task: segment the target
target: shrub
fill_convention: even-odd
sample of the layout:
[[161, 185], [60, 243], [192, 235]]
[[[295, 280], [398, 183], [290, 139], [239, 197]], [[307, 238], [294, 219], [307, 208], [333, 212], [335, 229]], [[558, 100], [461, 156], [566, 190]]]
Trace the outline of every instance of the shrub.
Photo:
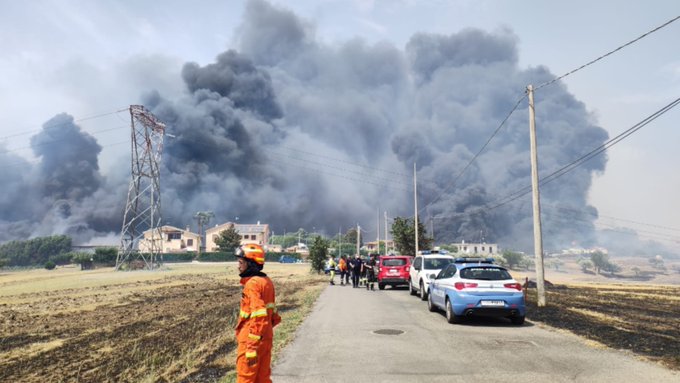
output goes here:
[[53, 261], [49, 260], [44, 264], [45, 269], [50, 270], [51, 270], [55, 269], [56, 265]]

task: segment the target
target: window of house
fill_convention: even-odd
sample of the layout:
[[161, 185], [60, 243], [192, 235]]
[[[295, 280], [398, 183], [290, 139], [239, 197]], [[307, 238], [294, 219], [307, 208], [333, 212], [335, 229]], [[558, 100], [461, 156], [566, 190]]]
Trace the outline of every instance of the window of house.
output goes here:
[[477, 253], [478, 252], [477, 248], [478, 249], [476, 245], [474, 248], [474, 253]]
[[193, 239], [187, 239], [187, 246], [193, 246]]
[[493, 247], [489, 247], [489, 253], [493, 253]]
[[181, 239], [181, 233], [177, 232], [178, 233], [168, 233], [168, 240], [177, 240]]

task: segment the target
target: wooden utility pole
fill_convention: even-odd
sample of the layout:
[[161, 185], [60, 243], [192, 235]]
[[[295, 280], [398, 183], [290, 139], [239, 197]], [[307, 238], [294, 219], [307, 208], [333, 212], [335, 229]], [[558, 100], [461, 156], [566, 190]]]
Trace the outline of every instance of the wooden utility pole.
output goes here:
[[377, 249], [376, 253], [379, 254], [380, 254], [380, 245], [379, 241], [380, 227], [380, 221], [379, 208], [377, 208], [377, 220], [376, 233], [377, 237], [376, 244]]
[[385, 255], [389, 254], [388, 253], [387, 241], [388, 235], [388, 230], [387, 226], [388, 224], [387, 213], [385, 210], [384, 214], [385, 224]]
[[540, 211], [540, 199], [538, 173], [537, 146], [535, 123], [535, 115], [533, 91], [533, 86], [528, 84], [527, 90], [529, 105], [530, 121], [530, 137], [531, 159], [532, 195], [534, 234], [535, 262], [537, 285], [537, 303], [538, 307], [545, 307], [546, 301], [544, 283], [544, 269], [541, 222]]
[[357, 223], [356, 238], [356, 254], [359, 255], [360, 255], [360, 232], [361, 230], [359, 225]]
[[418, 255], [419, 248], [418, 227], [418, 216], [417, 193], [417, 179], [416, 164], [414, 161], [414, 201], [415, 215], [414, 219], [415, 229], [415, 252], [414, 256]]

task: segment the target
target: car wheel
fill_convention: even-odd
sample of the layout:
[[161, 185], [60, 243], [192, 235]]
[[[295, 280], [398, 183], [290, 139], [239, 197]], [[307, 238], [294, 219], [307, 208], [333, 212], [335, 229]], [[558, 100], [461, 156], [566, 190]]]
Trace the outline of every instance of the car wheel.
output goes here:
[[523, 324], [525, 320], [525, 316], [514, 316], [510, 318], [513, 325], [521, 325]]
[[447, 299], [446, 302], [446, 316], [448, 323], [453, 324], [462, 322], [463, 316], [455, 315], [454, 311], [453, 310], [452, 305], [449, 299]]
[[428, 302], [427, 300], [428, 306], [428, 310], [431, 312], [435, 312], [437, 311], [437, 307], [433, 304], [432, 299], [432, 294], [428, 294]]
[[424, 288], [423, 282], [421, 280], [420, 285], [420, 298], [423, 302], [424, 301], [426, 300], [428, 295]]
[[411, 281], [410, 279], [409, 281], [409, 291], [410, 295], [416, 296], [414, 295], [416, 295], [416, 290], [415, 290]]
[[383, 290], [385, 289], [385, 285], [381, 283], [378, 284], [379, 290]]

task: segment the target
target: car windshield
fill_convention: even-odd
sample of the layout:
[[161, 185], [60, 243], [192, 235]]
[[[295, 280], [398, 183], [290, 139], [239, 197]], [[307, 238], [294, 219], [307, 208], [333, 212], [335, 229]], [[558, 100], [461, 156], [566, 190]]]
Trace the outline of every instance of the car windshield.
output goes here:
[[442, 269], [449, 264], [453, 262], [453, 259], [447, 258], [425, 258], [424, 261], [424, 268], [427, 269]]
[[465, 268], [460, 271], [461, 278], [465, 279], [488, 280], [503, 280], [512, 279], [509, 273], [505, 270], [500, 268], [490, 267], [468, 267], [470, 268]]
[[382, 264], [384, 266], [402, 266], [406, 265], [406, 259], [401, 258], [398, 258], [394, 259], [383, 259]]

